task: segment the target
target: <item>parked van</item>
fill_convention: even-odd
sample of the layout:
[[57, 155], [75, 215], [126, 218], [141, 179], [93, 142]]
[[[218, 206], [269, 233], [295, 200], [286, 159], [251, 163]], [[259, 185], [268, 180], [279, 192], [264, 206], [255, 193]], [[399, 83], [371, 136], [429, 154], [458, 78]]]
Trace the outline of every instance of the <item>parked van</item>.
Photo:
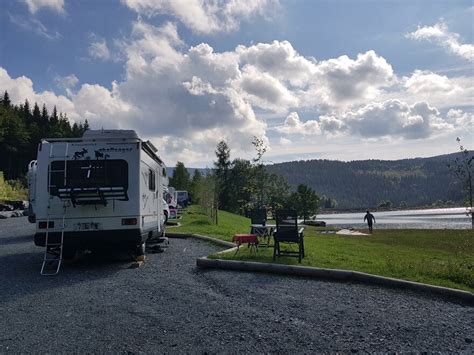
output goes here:
[[178, 206], [180, 206], [182, 208], [186, 208], [189, 204], [189, 199], [188, 192], [185, 190], [178, 190], [177, 192], [176, 190], [177, 196], [177, 200]]
[[[103, 247], [117, 247], [126, 248], [138, 255], [144, 255], [146, 241], [165, 242], [163, 187], [167, 185], [166, 168], [152, 143], [142, 141], [133, 130], [87, 130], [81, 138], [65, 138], [43, 139], [39, 145], [36, 164], [30, 162], [29, 184], [30, 200], [35, 218], [36, 227], [35, 244], [46, 248], [42, 270], [42, 274], [54, 274], [58, 272], [62, 258], [74, 257], [76, 250]], [[51, 272], [45, 271], [49, 265], [53, 265]]]

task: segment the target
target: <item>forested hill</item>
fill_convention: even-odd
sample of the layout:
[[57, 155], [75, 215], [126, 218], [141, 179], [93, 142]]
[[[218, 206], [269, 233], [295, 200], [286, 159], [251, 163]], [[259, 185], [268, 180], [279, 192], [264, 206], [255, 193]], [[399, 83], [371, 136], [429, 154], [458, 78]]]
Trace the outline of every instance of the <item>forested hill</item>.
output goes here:
[[460, 157], [459, 153], [426, 158], [407, 159], [394, 161], [370, 160], [345, 162], [326, 160], [312, 160], [287, 162], [266, 166], [270, 171], [280, 174], [285, 177], [290, 185], [306, 184], [314, 189], [320, 196], [324, 195], [336, 199], [338, 208], [368, 208], [377, 207], [388, 201], [394, 207], [404, 207], [432, 205], [437, 202], [453, 202], [459, 205], [463, 200], [462, 188], [454, 175], [447, 167], [448, 163], [453, 161], [456, 156]]

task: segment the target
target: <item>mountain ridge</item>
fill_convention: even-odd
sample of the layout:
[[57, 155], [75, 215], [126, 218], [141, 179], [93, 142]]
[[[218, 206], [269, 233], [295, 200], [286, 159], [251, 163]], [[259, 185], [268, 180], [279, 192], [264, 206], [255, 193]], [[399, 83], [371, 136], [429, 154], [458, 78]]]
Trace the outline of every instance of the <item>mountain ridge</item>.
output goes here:
[[[430, 205], [441, 202], [450, 203], [461, 203], [463, 199], [462, 189], [454, 174], [447, 165], [457, 157], [461, 157], [460, 152], [421, 158], [412, 158], [393, 160], [370, 159], [366, 160], [355, 160], [346, 162], [335, 160], [321, 159], [303, 160], [279, 163], [267, 165], [267, 170], [282, 175], [292, 187], [302, 183], [314, 189], [318, 195], [329, 197], [336, 200], [339, 208], [370, 208], [377, 207], [388, 202], [392, 207], [413, 207]], [[473, 155], [472, 151], [468, 154]]]

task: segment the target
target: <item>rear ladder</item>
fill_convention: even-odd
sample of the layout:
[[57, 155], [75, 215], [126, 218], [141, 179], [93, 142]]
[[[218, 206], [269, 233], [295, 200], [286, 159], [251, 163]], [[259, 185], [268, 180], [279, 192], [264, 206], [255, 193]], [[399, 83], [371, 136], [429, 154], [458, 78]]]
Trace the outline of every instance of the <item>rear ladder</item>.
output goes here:
[[[52, 143], [50, 149], [48, 168], [48, 199], [45, 244], [45, 251], [41, 271], [41, 275], [50, 276], [58, 274], [61, 266], [63, 252], [64, 240], [65, 226], [67, 211], [67, 206], [66, 201], [63, 201], [63, 207], [62, 214], [58, 216], [51, 213], [53, 196], [51, 194], [51, 173], [64, 173], [64, 186], [67, 186], [67, 161], [68, 157], [69, 143], [65, 143], [64, 155], [53, 155], [55, 143]], [[50, 220], [60, 218], [62, 223], [61, 223], [58, 237], [57, 232], [56, 230], [53, 236], [50, 235]], [[64, 169], [52, 171], [51, 164], [52, 159], [57, 159], [59, 158], [64, 159]]]

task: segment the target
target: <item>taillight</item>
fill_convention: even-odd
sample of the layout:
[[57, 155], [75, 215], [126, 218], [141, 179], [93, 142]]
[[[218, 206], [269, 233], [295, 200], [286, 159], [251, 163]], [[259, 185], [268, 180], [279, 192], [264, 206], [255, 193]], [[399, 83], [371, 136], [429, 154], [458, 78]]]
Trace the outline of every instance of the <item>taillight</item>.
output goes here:
[[137, 225], [137, 219], [135, 218], [124, 218], [126, 219], [122, 219], [122, 225]]
[[46, 229], [46, 228], [50, 229], [54, 228], [54, 221], [49, 221], [49, 223], [45, 221], [40, 221], [38, 224], [39, 229]]

